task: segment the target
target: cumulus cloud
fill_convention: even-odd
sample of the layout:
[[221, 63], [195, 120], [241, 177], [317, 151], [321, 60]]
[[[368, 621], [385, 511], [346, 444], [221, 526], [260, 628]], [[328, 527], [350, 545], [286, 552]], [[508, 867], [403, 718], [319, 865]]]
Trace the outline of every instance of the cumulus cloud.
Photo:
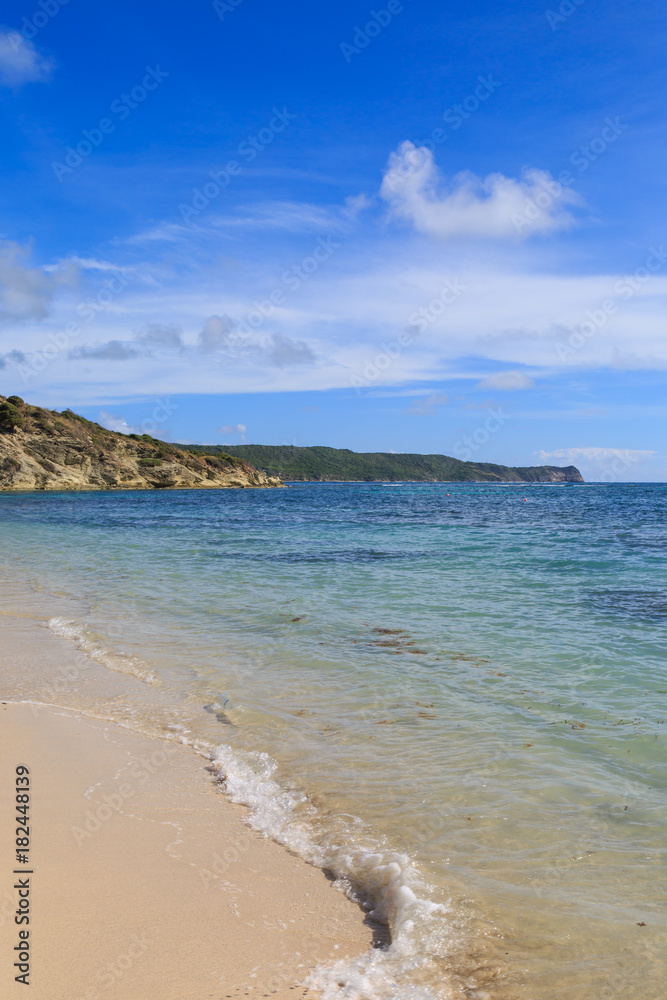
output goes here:
[[26, 358], [25, 354], [18, 350], [13, 350], [0, 356], [0, 369], [6, 369], [8, 366], [20, 364], [24, 362]]
[[497, 390], [508, 391], [522, 390], [530, 388], [534, 385], [534, 380], [523, 372], [516, 370], [509, 370], [495, 373], [487, 377], [478, 383], [478, 388], [485, 388]]
[[198, 348], [201, 353], [208, 354], [226, 347], [231, 343], [233, 325], [231, 319], [225, 315], [221, 316], [215, 314], [210, 316], [205, 320], [204, 325], [198, 337]]
[[135, 333], [135, 340], [146, 345], [159, 346], [181, 349], [183, 345], [181, 328], [173, 324], [168, 324], [150, 323]]
[[224, 437], [229, 437], [231, 436], [240, 438], [240, 443], [245, 444], [246, 442], [247, 426], [239, 422], [237, 425], [223, 425], [216, 431]]
[[44, 318], [49, 314], [55, 293], [59, 286], [73, 284], [76, 274], [76, 266], [70, 262], [48, 268], [36, 268], [28, 265], [29, 250], [10, 240], [1, 240], [0, 245], [0, 322], [21, 321]]
[[312, 364], [316, 359], [310, 347], [303, 341], [293, 339], [277, 332], [261, 342], [254, 338], [234, 331], [234, 324], [229, 316], [213, 315], [207, 318], [198, 338], [198, 349], [200, 353], [207, 354], [222, 352], [228, 356], [250, 360], [259, 360], [277, 367], [287, 367], [295, 365]]
[[115, 415], [103, 410], [98, 413], [97, 421], [99, 424], [109, 430], [124, 434], [137, 433], [137, 428], [128, 424], [124, 417]]
[[303, 341], [295, 340], [280, 334], [274, 334], [268, 345], [268, 361], [278, 367], [314, 363], [315, 357], [310, 347]]
[[47, 80], [53, 67], [51, 62], [40, 55], [36, 50], [31, 41], [27, 40], [17, 31], [0, 29], [0, 83], [12, 87], [16, 87], [28, 82], [38, 82]]
[[116, 340], [112, 340], [106, 343], [90, 346], [84, 345], [74, 349], [69, 352], [69, 357], [75, 360], [100, 360], [121, 361], [131, 359], [137, 357], [137, 352], [132, 346], [126, 342]]
[[380, 191], [393, 216], [407, 220], [420, 232], [443, 238], [460, 236], [490, 238], [522, 237], [567, 228], [574, 221], [565, 206], [582, 203], [580, 197], [571, 189], [558, 185], [547, 171], [526, 169], [520, 181], [495, 172], [482, 179], [469, 172], [458, 173], [447, 185], [439, 174], [431, 151], [406, 141], [390, 157]]

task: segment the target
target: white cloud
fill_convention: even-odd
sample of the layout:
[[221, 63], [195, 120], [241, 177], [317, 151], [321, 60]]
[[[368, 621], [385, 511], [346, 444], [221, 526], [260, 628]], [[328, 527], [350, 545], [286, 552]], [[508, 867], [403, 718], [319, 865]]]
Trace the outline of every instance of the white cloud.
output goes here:
[[31, 41], [27, 40], [17, 31], [0, 29], [0, 83], [12, 87], [16, 87], [27, 82], [47, 81], [52, 69], [52, 63], [37, 52]]
[[96, 345], [85, 345], [72, 349], [69, 353], [69, 357], [73, 360], [92, 360], [123, 361], [135, 358], [137, 354], [136, 350], [126, 342], [116, 340], [112, 340], [108, 342]]
[[551, 452], [539, 451], [535, 453], [540, 462], [550, 464], [554, 461], [558, 464], [576, 465], [586, 480], [596, 482], [634, 481], [645, 463], [659, 452], [648, 450], [601, 447], [572, 447], [557, 449]]
[[529, 388], [534, 385], [534, 380], [523, 372], [516, 370], [510, 370], [495, 373], [487, 377], [478, 383], [478, 388], [484, 388], [507, 391], [521, 390]]
[[276, 332], [268, 343], [268, 357], [271, 363], [279, 367], [286, 367], [294, 365], [311, 364], [315, 362], [315, 357], [310, 347], [304, 341], [298, 341]]
[[[148, 394], [288, 391], [347, 388], [379, 357], [367, 393], [404, 389], [412, 399], [453, 377], [475, 384], [492, 372], [507, 379], [509, 372], [549, 374], [609, 369], [632, 350], [633, 369], [667, 367], [664, 315], [667, 308], [667, 263], [647, 281], [638, 281], [632, 296], [618, 290], [629, 282], [622, 271], [592, 274], [573, 260], [570, 271], [554, 272], [551, 250], [519, 245], [443, 245], [384, 229], [375, 244], [367, 233], [341, 244], [334, 267], [321, 267], [295, 290], [281, 281], [286, 261], [304, 252], [259, 241], [250, 260], [240, 256], [233, 274], [220, 270], [220, 242], [213, 246], [204, 238], [175, 264], [159, 255], [142, 257], [142, 276], [111, 296], [104, 292], [114, 278], [110, 267], [86, 267], [80, 302], [54, 292], [64, 272], [33, 267], [18, 255], [16, 244], [5, 244], [4, 257], [33, 276], [35, 288], [24, 288], [21, 303], [17, 281], [13, 283], [14, 305], [4, 304], [4, 319], [17, 318], [0, 332], [0, 353], [19, 348], [35, 366], [30, 387], [66, 386], [70, 405], [105, 404], [108, 400]], [[611, 297], [619, 304], [615, 313], [563, 361], [558, 349]], [[255, 328], [245, 320], [275, 287], [284, 292], [284, 301]], [[43, 358], [71, 321], [80, 325], [70, 344], [43, 368]], [[82, 308], [90, 300], [102, 302], [102, 292], [108, 301], [96, 307], [93, 323], [81, 323]], [[123, 274], [135, 263], [133, 253], [119, 251], [118, 264]], [[646, 260], [646, 249], [625, 263], [629, 275]], [[100, 252], [100, 260], [80, 255], [85, 264], [106, 264], [117, 257]], [[73, 360], [67, 351], [84, 346], [83, 356]], [[170, 331], [184, 331], [180, 350]], [[152, 336], [145, 337], [151, 323], [163, 331]], [[497, 396], [497, 387], [490, 386], [478, 394]], [[397, 343], [404, 331], [411, 330], [408, 343]], [[0, 262], [0, 304], [2, 308], [3, 267]], [[107, 364], [107, 351], [123, 364]], [[6, 367], [16, 362], [5, 352]], [[450, 294], [458, 281], [461, 294]], [[363, 225], [376, 225], [369, 215]]]
[[[344, 227], [341, 210], [336, 207], [319, 206], [307, 203], [274, 201], [257, 203], [246, 208], [244, 212], [225, 216], [212, 216], [210, 223], [211, 227], [222, 228], [234, 227], [284, 230], [289, 232], [328, 231], [338, 231]], [[353, 214], [363, 203], [356, 199], [350, 207]]]
[[206, 319], [203, 327], [198, 336], [198, 347], [200, 352], [204, 354], [209, 354], [226, 347], [231, 343], [233, 323], [229, 316], [213, 314]]
[[583, 459], [590, 461], [609, 461], [619, 458], [626, 458], [632, 461], [637, 461], [654, 456], [658, 452], [649, 450], [623, 449], [604, 447], [574, 447], [558, 449], [550, 452], [544, 451], [539, 451], [535, 453], [541, 460], [555, 459], [564, 460], [572, 462]]
[[277, 367], [285, 367], [304, 364], [312, 364], [315, 360], [315, 355], [309, 346], [303, 341], [294, 339], [280, 333], [273, 334], [267, 339], [259, 341], [249, 336], [234, 332], [234, 324], [229, 316], [213, 314], [207, 318], [198, 338], [198, 351], [204, 354], [223, 353], [229, 358], [263, 361]]
[[130, 425], [125, 418], [119, 415], [113, 414], [104, 410], [100, 410], [97, 417], [97, 423], [109, 430], [126, 435], [135, 434], [142, 435], [147, 433], [151, 436], [160, 439], [165, 440], [169, 440], [169, 432], [165, 429], [159, 429], [155, 420], [146, 419], [140, 424]]
[[22, 363], [27, 359], [24, 353], [18, 350], [13, 350], [3, 355], [0, 355], [0, 369], [5, 369], [9, 366], [15, 366]]
[[[93, 258], [82, 258], [75, 255], [69, 258], [70, 261], [78, 266], [83, 270], [122, 272], [124, 269], [120, 266], [107, 261]], [[52, 270], [54, 265], [43, 268], [46, 270]]]
[[380, 191], [381, 197], [388, 203], [391, 215], [410, 221], [419, 232], [445, 239], [458, 236], [488, 238], [524, 237], [538, 233], [551, 232], [571, 226], [574, 220], [564, 206], [582, 203], [580, 197], [571, 189], [558, 185], [547, 171], [527, 169], [519, 181], [495, 172], [482, 179], [469, 172], [458, 173], [447, 187], [438, 171], [431, 151], [424, 147], [417, 148], [407, 140], [390, 157]]
[[234, 425], [225, 425], [219, 428], [217, 432], [224, 437], [240, 437], [240, 443], [245, 444], [246, 442], [247, 426], [241, 423]]
[[29, 250], [10, 240], [2, 240], [0, 244], [0, 322], [21, 321], [45, 318], [50, 312], [55, 292], [59, 286], [73, 284], [76, 276], [76, 267], [72, 262], [43, 268], [33, 268], [27, 263]]
[[138, 428], [128, 424], [125, 418], [115, 415], [103, 410], [98, 413], [97, 421], [99, 424], [109, 430], [128, 435], [131, 433], [138, 433]]
[[183, 345], [181, 328], [173, 324], [150, 323], [135, 333], [135, 340], [146, 345], [159, 346], [180, 349]]

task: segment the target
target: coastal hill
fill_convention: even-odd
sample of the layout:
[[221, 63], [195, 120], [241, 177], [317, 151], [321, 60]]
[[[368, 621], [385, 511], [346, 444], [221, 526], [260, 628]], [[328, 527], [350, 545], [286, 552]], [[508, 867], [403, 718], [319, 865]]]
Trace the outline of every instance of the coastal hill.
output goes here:
[[[559, 483], [583, 483], [583, 477], [575, 466], [560, 467], [542, 466], [516, 468], [487, 463], [466, 462], [442, 455], [378, 453], [356, 453], [350, 450], [325, 447], [312, 447], [245, 445], [225, 446], [224, 450], [234, 456], [249, 462], [269, 475], [292, 481], [357, 481], [494, 482]], [[222, 449], [218, 446], [191, 446], [186, 448], [194, 453], [204, 452], [215, 454]]]
[[196, 454], [147, 435], [125, 435], [111, 431], [68, 410], [61, 413], [28, 404], [17, 396], [0, 397], [0, 490], [88, 490], [184, 488], [259, 488], [284, 486], [282, 482], [259, 471], [242, 458], [229, 455], [218, 449], [216, 455], [206, 454], [207, 448]]

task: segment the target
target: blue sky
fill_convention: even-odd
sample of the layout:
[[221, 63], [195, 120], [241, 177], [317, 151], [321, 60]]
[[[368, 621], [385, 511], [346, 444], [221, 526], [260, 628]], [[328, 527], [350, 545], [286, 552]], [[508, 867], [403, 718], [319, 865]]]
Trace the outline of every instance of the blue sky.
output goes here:
[[363, 450], [434, 452], [512, 464], [577, 464], [589, 479], [667, 480], [664, 449], [667, 269], [664, 167], [665, 10], [655, 2], [472, 3], [466, 6], [422, 0], [275, 5], [263, 0], [103, 5], [20, 0], [0, 32], [0, 98], [5, 182], [0, 197], [0, 390], [58, 409], [69, 406], [116, 429], [140, 429], [176, 441], [320, 444]]

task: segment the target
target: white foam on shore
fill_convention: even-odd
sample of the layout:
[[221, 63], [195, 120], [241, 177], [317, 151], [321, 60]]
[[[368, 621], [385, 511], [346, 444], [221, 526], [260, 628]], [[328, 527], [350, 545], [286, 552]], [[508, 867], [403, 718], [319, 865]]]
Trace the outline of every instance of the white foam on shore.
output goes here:
[[211, 757], [225, 791], [232, 801], [250, 808], [249, 825], [336, 877], [336, 884], [362, 905], [372, 919], [388, 928], [391, 940], [389, 946], [373, 948], [355, 960], [344, 961], [314, 970], [304, 985], [321, 992], [323, 1000], [436, 1000], [452, 1000], [464, 996], [453, 976], [447, 980], [447, 956], [460, 953], [461, 944], [448, 917], [450, 906], [432, 901], [433, 889], [425, 881], [410, 858], [373, 839], [359, 820], [332, 816], [329, 831], [323, 824], [323, 818], [303, 794], [282, 788], [273, 777], [277, 764], [267, 754], [238, 752], [222, 744]]
[[49, 629], [58, 635], [71, 641], [83, 652], [92, 659], [111, 670], [134, 676], [148, 684], [159, 684], [159, 678], [149, 665], [137, 657], [121, 653], [113, 653], [98, 642], [93, 633], [82, 624], [59, 617], [53, 617], [48, 622]]

